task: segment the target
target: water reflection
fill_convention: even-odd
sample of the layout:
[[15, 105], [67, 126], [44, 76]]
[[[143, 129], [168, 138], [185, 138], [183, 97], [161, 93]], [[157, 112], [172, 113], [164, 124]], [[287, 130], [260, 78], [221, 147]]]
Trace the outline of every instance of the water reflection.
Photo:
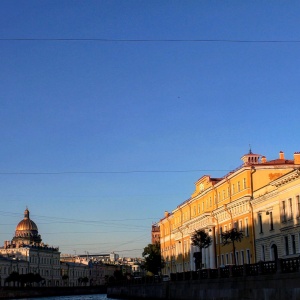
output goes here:
[[[51, 297], [33, 298], [29, 298], [17, 299], [20, 300], [28, 300], [32, 299], [37, 300], [109, 300], [113, 298], [108, 298], [106, 294], [97, 294], [95, 295], [85, 295], [67, 296], [57, 296]], [[119, 299], [112, 299], [114, 300], [118, 300]]]

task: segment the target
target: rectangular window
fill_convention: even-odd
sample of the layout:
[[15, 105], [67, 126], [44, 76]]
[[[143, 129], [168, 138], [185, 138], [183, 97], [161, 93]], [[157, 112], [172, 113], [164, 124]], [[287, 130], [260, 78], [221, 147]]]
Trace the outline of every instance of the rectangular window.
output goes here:
[[289, 219], [292, 219], [293, 217], [292, 201], [292, 198], [290, 198], [288, 199], [289, 209]]
[[224, 260], [224, 255], [222, 253], [221, 258], [221, 265], [225, 265]]
[[261, 245], [261, 260], [264, 261], [265, 261], [265, 246], [263, 245]]
[[227, 190], [227, 197], [230, 197], [230, 187], [228, 187]]
[[291, 235], [292, 245], [292, 250], [293, 252], [291, 253], [296, 254], [296, 239], [295, 235]]
[[270, 227], [270, 231], [273, 230], [274, 230], [273, 217], [272, 212], [273, 211], [269, 212], [269, 217]]
[[240, 192], [240, 181], [238, 181], [238, 192]]
[[225, 190], [223, 190], [223, 199], [225, 199]]
[[286, 203], [287, 202], [283, 201], [281, 203], [281, 220], [282, 222], [286, 222], [287, 221], [286, 210]]
[[239, 231], [243, 231], [242, 220], [239, 220]]
[[289, 247], [288, 236], [285, 236], [284, 238], [285, 250], [285, 254], [288, 255], [289, 255]]
[[200, 213], [200, 204], [198, 204], [198, 213]]
[[259, 229], [259, 233], [263, 233], [263, 228], [262, 219], [262, 215], [260, 214], [258, 214]]
[[233, 264], [234, 260], [233, 259], [233, 253], [231, 251], [230, 256], [230, 264]]
[[238, 230], [238, 222], [236, 220], [234, 223], [234, 228]]
[[248, 249], [246, 250], [247, 258], [247, 263], [250, 264], [251, 263], [250, 250]]
[[235, 254], [236, 258], [236, 265], [239, 265], [239, 253], [237, 250]]
[[244, 177], [243, 182], [243, 188], [246, 189], [246, 179]]
[[245, 236], [248, 237], [249, 235], [249, 229], [248, 218], [246, 218], [245, 221]]
[[229, 257], [227, 252], [226, 255], [226, 264], [229, 264]]
[[235, 192], [235, 186], [236, 185], [232, 184], [232, 194], [236, 193]]
[[299, 218], [300, 216], [300, 199], [299, 195], [296, 196], [297, 208], [297, 218]]
[[241, 250], [241, 264], [243, 265], [245, 263], [244, 256], [244, 252], [245, 251]]

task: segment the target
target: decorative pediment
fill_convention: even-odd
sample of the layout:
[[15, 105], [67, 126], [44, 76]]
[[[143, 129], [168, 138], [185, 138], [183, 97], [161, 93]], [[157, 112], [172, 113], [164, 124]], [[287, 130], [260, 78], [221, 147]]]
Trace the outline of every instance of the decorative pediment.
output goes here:
[[196, 182], [195, 183], [195, 190], [193, 194], [192, 193], [192, 197], [194, 197], [200, 194], [201, 194], [210, 188], [217, 182], [221, 180], [221, 179], [216, 178], [212, 178], [208, 175], [204, 175]]

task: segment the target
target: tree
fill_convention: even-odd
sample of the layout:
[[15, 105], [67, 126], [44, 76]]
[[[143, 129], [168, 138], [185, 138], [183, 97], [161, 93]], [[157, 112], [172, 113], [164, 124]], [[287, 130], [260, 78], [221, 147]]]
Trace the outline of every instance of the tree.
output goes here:
[[88, 277], [84, 276], [86, 277], [81, 278], [81, 283], [85, 284], [83, 285], [86, 286], [89, 281]]
[[155, 275], [157, 275], [160, 271], [165, 265], [164, 259], [162, 258], [160, 248], [160, 244], [161, 243], [157, 242], [153, 244], [148, 244], [148, 246], [144, 248], [142, 255], [145, 259], [145, 261], [144, 268], [148, 271]]
[[208, 233], [201, 229], [197, 230], [195, 230], [191, 237], [192, 245], [197, 247], [199, 248], [199, 252], [195, 253], [194, 254], [196, 269], [201, 269], [202, 267], [202, 249], [208, 248], [211, 245], [212, 241], [212, 240]]
[[241, 242], [241, 241], [244, 236], [242, 231], [239, 231], [235, 228], [231, 229], [231, 230], [224, 232], [221, 233], [222, 244], [223, 246], [227, 245], [232, 244], [233, 255], [234, 265], [236, 265], [235, 248], [236, 250], [235, 243], [237, 242]]
[[79, 277], [78, 280], [78, 285], [82, 285], [82, 283], [85, 287], [89, 281], [88, 277], [84, 276], [86, 277]]
[[39, 284], [41, 282], [45, 280], [39, 273], [35, 273], [33, 278], [35, 283]]
[[116, 280], [120, 281], [124, 278], [122, 270], [115, 270], [114, 272], [114, 276]]
[[20, 276], [18, 272], [14, 271], [5, 279], [5, 283], [8, 283], [13, 282], [13, 286], [15, 286], [15, 283], [18, 282], [19, 282], [19, 280]]
[[67, 274], [63, 274], [65, 275], [62, 275], [62, 280], [64, 281], [64, 285], [67, 285], [67, 280], [68, 282], [69, 276]]

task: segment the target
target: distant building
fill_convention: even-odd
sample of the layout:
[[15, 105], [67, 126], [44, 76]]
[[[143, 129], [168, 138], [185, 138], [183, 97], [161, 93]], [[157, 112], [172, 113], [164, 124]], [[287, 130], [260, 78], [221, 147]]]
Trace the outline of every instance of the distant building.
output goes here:
[[158, 242], [160, 242], [160, 228], [157, 224], [153, 224], [155, 225], [152, 225], [151, 236], [151, 243], [154, 244]]
[[[0, 248], [0, 254], [2, 257], [0, 264], [4, 263], [4, 267], [0, 269], [1, 285], [4, 285], [5, 281], [9, 274], [14, 271], [20, 274], [29, 274], [27, 273], [40, 274], [44, 281], [41, 284], [48, 286], [55, 286], [60, 285], [61, 281], [60, 262], [60, 253], [58, 248], [50, 247], [42, 243], [42, 239], [38, 232], [38, 227], [30, 218], [29, 211], [26, 207], [24, 214], [24, 219], [19, 222], [16, 228], [14, 237], [11, 242], [5, 240], [4, 247]], [[9, 261], [12, 266], [6, 266]]]
[[88, 265], [79, 263], [71, 262], [61, 262], [61, 277], [62, 285], [67, 286], [77, 286], [90, 285], [91, 281], [90, 276], [90, 268]]
[[119, 259], [119, 255], [113, 252], [111, 253], [110, 254], [110, 261], [114, 262], [118, 260]]
[[42, 238], [38, 231], [38, 227], [34, 221], [30, 219], [30, 211], [26, 208], [23, 218], [16, 227], [15, 233], [11, 241], [5, 241], [4, 246], [0, 248], [0, 286], [11, 286], [20, 284], [9, 280], [12, 273], [34, 277], [40, 279], [32, 283], [33, 286], [72, 286], [95, 285], [103, 285], [107, 283], [110, 277], [114, 276], [115, 271], [120, 270], [124, 273], [132, 273], [139, 268], [135, 265], [141, 263], [135, 259], [127, 258], [120, 259], [118, 254], [114, 253], [106, 254], [94, 254], [90, 255], [88, 252], [84, 255], [60, 255], [59, 248], [50, 247], [42, 242]]

